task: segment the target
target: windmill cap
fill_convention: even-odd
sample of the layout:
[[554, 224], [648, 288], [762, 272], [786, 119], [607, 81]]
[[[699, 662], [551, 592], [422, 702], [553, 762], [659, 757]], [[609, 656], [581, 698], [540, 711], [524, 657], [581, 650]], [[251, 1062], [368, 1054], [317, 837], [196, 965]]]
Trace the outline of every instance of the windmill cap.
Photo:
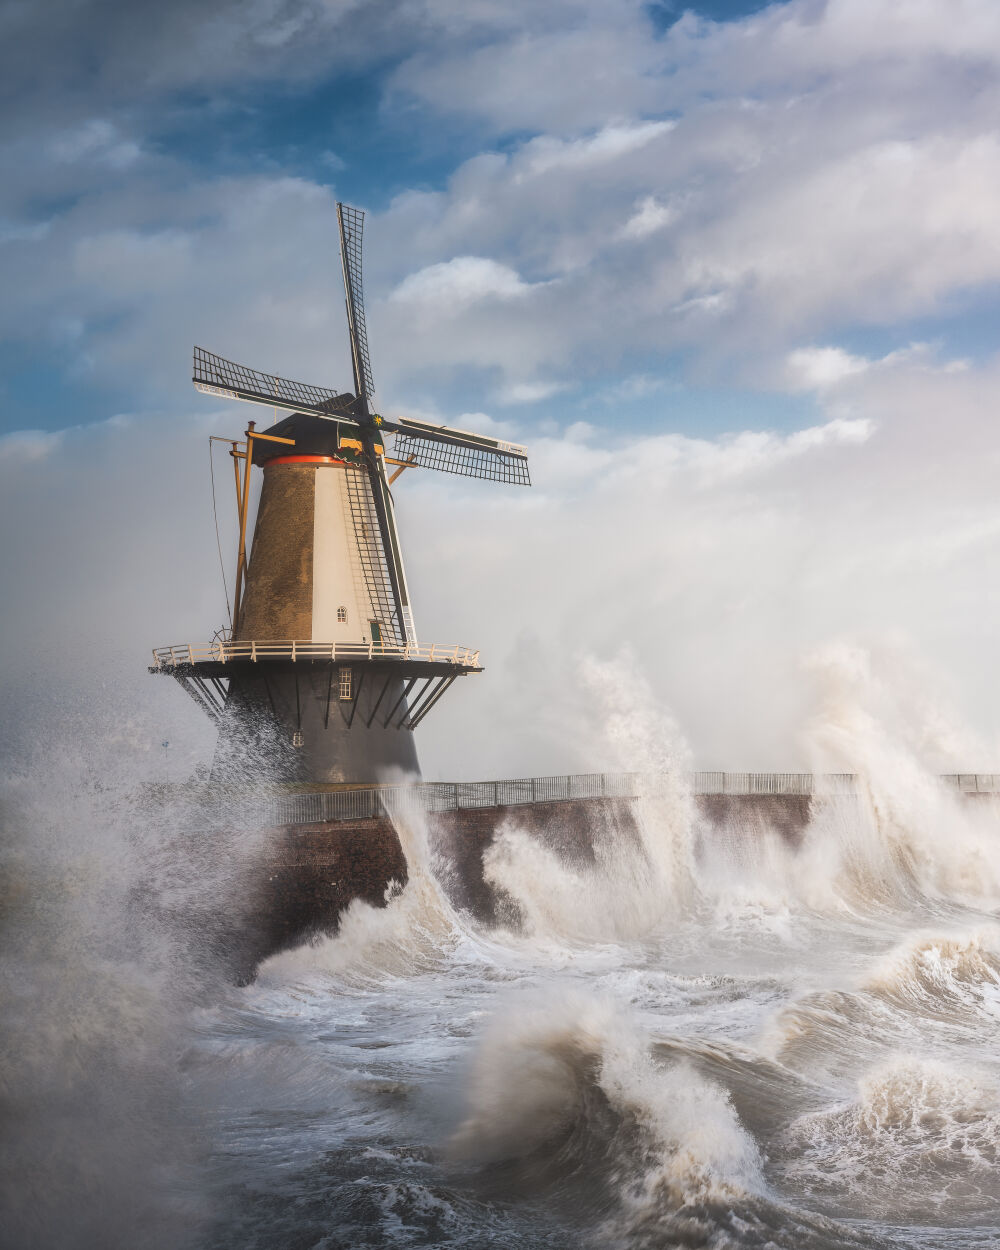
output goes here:
[[254, 439], [253, 448], [253, 464], [262, 466], [273, 460], [293, 456], [312, 456], [340, 458], [339, 443], [341, 435], [349, 438], [355, 435], [356, 428], [353, 424], [336, 422], [302, 413], [294, 413], [261, 432], [272, 436], [294, 440], [294, 447], [283, 444]]

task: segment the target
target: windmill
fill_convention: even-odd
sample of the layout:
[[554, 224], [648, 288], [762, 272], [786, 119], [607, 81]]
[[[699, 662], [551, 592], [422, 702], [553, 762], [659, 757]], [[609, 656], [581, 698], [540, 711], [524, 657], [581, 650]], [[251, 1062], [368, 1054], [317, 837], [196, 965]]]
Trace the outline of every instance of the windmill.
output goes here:
[[[362, 286], [363, 212], [336, 204], [354, 383], [353, 394], [301, 383], [251, 369], [195, 347], [193, 381], [199, 391], [261, 405], [283, 415], [264, 431], [250, 421], [243, 440], [226, 439], [233, 457], [239, 531], [232, 627], [209, 644], [155, 648], [152, 671], [174, 676], [220, 727], [212, 778], [265, 778], [271, 781], [350, 785], [379, 781], [390, 767], [419, 772], [413, 731], [459, 676], [482, 672], [478, 650], [418, 642], [389, 487], [406, 469], [425, 468], [511, 484], [530, 485], [524, 447], [436, 424], [376, 413]], [[263, 471], [252, 546], [247, 543], [252, 467]]]

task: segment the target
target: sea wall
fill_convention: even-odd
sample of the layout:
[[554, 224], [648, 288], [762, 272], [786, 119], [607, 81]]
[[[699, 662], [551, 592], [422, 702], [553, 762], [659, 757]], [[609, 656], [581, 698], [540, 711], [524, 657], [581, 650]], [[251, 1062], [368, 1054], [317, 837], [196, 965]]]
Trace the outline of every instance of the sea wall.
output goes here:
[[[260, 842], [264, 849], [253, 871], [254, 887], [245, 891], [232, 912], [233, 929], [232, 960], [237, 979], [246, 979], [261, 958], [319, 935], [336, 932], [341, 914], [354, 899], [382, 907], [393, 889], [404, 887], [408, 879], [407, 862], [394, 823], [385, 815], [278, 827]], [[610, 837], [638, 837], [639, 800], [623, 797], [594, 797], [556, 801], [453, 809], [422, 814], [435, 871], [453, 904], [488, 922], [495, 918], [500, 901], [484, 876], [484, 856], [502, 830], [511, 827], [527, 833], [567, 860], [593, 859], [595, 842]], [[735, 843], [771, 831], [793, 846], [800, 844], [814, 806], [831, 798], [801, 794], [704, 794], [693, 796], [701, 835]], [[996, 794], [969, 794], [977, 802], [1000, 802]], [[832, 800], [841, 803], [858, 801], [849, 793]]]
[[[402, 888], [408, 879], [407, 863], [395, 828], [386, 816], [276, 828], [264, 843], [267, 849], [257, 869], [258, 886], [246, 900], [244, 919], [247, 947], [255, 960], [321, 933], [335, 932], [340, 915], [354, 898], [375, 906], [383, 905], [393, 882]], [[498, 901], [483, 872], [483, 857], [502, 828], [511, 826], [528, 833], [568, 859], [592, 858], [595, 841], [610, 836], [636, 838], [636, 799], [614, 796], [501, 806], [454, 809], [423, 815], [435, 869], [453, 903], [488, 921], [495, 916]], [[754, 829], [772, 828], [793, 843], [799, 841], [809, 819], [810, 796], [792, 795], [751, 796], [707, 795], [695, 797], [699, 817], [726, 837], [752, 836]]]

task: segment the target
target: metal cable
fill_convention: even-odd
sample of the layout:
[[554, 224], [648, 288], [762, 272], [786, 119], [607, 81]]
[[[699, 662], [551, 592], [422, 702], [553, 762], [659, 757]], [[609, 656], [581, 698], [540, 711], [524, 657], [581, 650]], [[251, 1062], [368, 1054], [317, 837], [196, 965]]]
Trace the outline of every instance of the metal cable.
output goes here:
[[213, 513], [219, 560], [227, 608], [227, 616], [229, 620], [230, 634], [232, 633], [233, 625], [232, 614], [222, 552], [216, 501], [216, 491], [214, 477], [214, 454], [213, 441], [210, 437], [209, 441], [210, 461], [210, 472], [212, 493]]

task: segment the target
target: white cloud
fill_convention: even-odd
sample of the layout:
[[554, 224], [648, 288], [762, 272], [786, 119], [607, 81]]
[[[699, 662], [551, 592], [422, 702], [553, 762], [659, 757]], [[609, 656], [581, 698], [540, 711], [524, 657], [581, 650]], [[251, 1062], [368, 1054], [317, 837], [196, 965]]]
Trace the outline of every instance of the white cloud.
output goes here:
[[[730, 24], [683, 18], [663, 37], [654, 36], [642, 5], [632, 2], [462, 7], [414, 0], [404, 17], [419, 34], [392, 84], [423, 109], [473, 108], [486, 129], [485, 146], [436, 191], [406, 191], [370, 218], [366, 231], [370, 324], [379, 385], [401, 403], [415, 390], [423, 403], [456, 375], [479, 380], [473, 403], [527, 384], [566, 385], [619, 368], [623, 358], [699, 360], [737, 380], [819, 368], [819, 359], [793, 356], [851, 328], [950, 313], [972, 294], [988, 295], [1000, 286], [1000, 231], [990, 207], [1000, 196], [1000, 147], [994, 123], [1000, 92], [986, 67], [1000, 63], [993, 3], [964, 0], [962, 11], [977, 39], [950, 30], [944, 5], [927, 1], [901, 15], [887, 0], [833, 0], [820, 7], [798, 0]], [[145, 154], [142, 181], [121, 190], [100, 178], [37, 239], [39, 256], [13, 258], [9, 287], [21, 293], [7, 328], [30, 339], [49, 338], [56, 319], [82, 325], [78, 352], [119, 377], [130, 356], [137, 386], [156, 376], [166, 342], [179, 359], [184, 325], [240, 336], [231, 354], [279, 356], [272, 365], [330, 374], [321, 344], [337, 334], [336, 264], [330, 263], [330, 194], [303, 179], [193, 177], [181, 164]], [[260, 50], [256, 32], [281, 29], [272, 51], [287, 57], [344, 22], [362, 20], [364, 6], [324, 18], [312, 3], [292, 9], [302, 29], [284, 31], [285, 8], [264, 4], [246, 17], [244, 33]], [[54, 136], [74, 177], [130, 139], [98, 116]], [[504, 130], [516, 120], [529, 134], [515, 143]]]
[[787, 361], [787, 372], [789, 383], [794, 389], [823, 390], [835, 385], [847, 378], [855, 376], [871, 367], [871, 361], [863, 357], [853, 355], [836, 346], [798, 348], [789, 354]]
[[670, 312], [684, 316], [708, 316], [719, 315], [732, 310], [737, 302], [735, 297], [731, 292], [723, 291], [711, 291], [701, 295], [690, 297], [671, 307]]
[[859, 445], [868, 441], [874, 432], [875, 425], [869, 418], [859, 418], [853, 419], [837, 418], [822, 425], [795, 432], [786, 439], [786, 446], [792, 455], [836, 444], [849, 445]]
[[432, 265], [406, 277], [391, 293], [389, 298], [398, 302], [432, 307], [441, 311], [460, 311], [472, 304], [493, 298], [503, 300], [519, 299], [531, 292], [531, 286], [523, 281], [514, 269], [487, 258], [475, 256], [458, 256], [451, 260]]
[[658, 203], [654, 196], [645, 196], [637, 205], [635, 211], [622, 228], [621, 237], [628, 239], [642, 239], [664, 228], [677, 219], [677, 210], [671, 206]]
[[614, 119], [650, 115], [656, 95], [654, 75], [665, 57], [642, 5], [633, 0], [538, 5], [528, 0], [497, 7], [497, 19], [483, 22], [476, 39], [446, 39], [418, 48], [392, 76], [394, 91], [440, 111], [483, 120], [501, 134], [520, 131], [577, 134], [583, 129], [604, 129]]
[[122, 171], [134, 164], [142, 155], [141, 146], [133, 140], [122, 137], [116, 126], [104, 119], [90, 119], [75, 129], [64, 132], [53, 139], [50, 144], [50, 153], [55, 160], [69, 163], [90, 160], [108, 167], [116, 171]]
[[622, 400], [634, 400], [646, 398], [664, 390], [667, 384], [663, 377], [645, 373], [631, 375], [613, 384], [601, 393], [600, 398], [607, 403], [618, 403]]
[[566, 141], [546, 135], [529, 141], [518, 157], [515, 183], [562, 169], [585, 169], [606, 164], [645, 147], [655, 139], [671, 131], [676, 123], [670, 121], [653, 121], [635, 124], [607, 126], [592, 136]]
[[770, 431], [748, 430], [714, 440], [698, 439], [676, 435], [662, 435], [657, 438], [643, 440], [639, 447], [639, 455], [662, 472], [685, 477], [696, 486], [708, 487], [767, 471], [789, 461], [837, 446], [859, 446], [869, 440], [875, 429], [873, 421], [867, 418], [836, 418], [823, 424], [783, 434]]
[[[889, 0], [832, 0], [822, 6], [796, 0], [740, 21], [717, 24], [685, 17], [662, 39], [651, 38], [638, 5], [588, 9], [573, 28], [515, 31], [499, 20], [493, 37], [457, 68], [447, 48], [419, 53], [396, 78], [434, 109], [474, 109], [502, 134], [507, 126], [550, 130], [503, 154], [482, 154], [458, 170], [445, 191], [400, 198], [387, 215], [395, 234], [425, 252], [430, 265], [456, 254], [485, 254], [521, 273], [556, 273], [571, 279], [560, 293], [502, 322], [470, 322], [466, 345], [471, 361], [486, 364], [486, 352], [468, 342], [489, 330], [500, 355], [531, 357], [547, 375], [559, 367], [568, 376], [626, 350], [687, 350], [756, 368], [849, 323], [889, 325], [900, 319], [950, 314], [973, 291], [996, 291], [1000, 282], [1000, 229], [989, 207], [1000, 199], [1000, 150], [994, 119], [999, 102], [1000, 26], [993, 0], [963, 0], [962, 15], [978, 38], [953, 31], [953, 11], [940, 0], [901, 10]], [[596, 97], [569, 119], [582, 58], [606, 66], [605, 46], [621, 58], [600, 82]], [[657, 117], [671, 111], [679, 120], [609, 123], [608, 116]], [[544, 47], [553, 73], [532, 74]], [[421, 360], [433, 355], [433, 343], [419, 341]], [[457, 358], [463, 345], [451, 342], [445, 358]]]
[[820, 393], [835, 390], [871, 371], [889, 371], [903, 368], [940, 373], [960, 373], [971, 367], [968, 360], [954, 358], [941, 360], [935, 345], [916, 341], [904, 348], [895, 350], [880, 358], [868, 358], [852, 354], [837, 346], [814, 346], [796, 349], [789, 354], [784, 365], [784, 383], [792, 390], [814, 391]]
[[567, 384], [553, 381], [536, 380], [529, 382], [512, 383], [501, 390], [499, 397], [500, 402], [507, 404], [522, 404], [538, 402], [553, 396], [568, 389]]
[[45, 459], [59, 447], [63, 440], [63, 431], [22, 430], [0, 435], [0, 462], [17, 463], [31, 462]]

